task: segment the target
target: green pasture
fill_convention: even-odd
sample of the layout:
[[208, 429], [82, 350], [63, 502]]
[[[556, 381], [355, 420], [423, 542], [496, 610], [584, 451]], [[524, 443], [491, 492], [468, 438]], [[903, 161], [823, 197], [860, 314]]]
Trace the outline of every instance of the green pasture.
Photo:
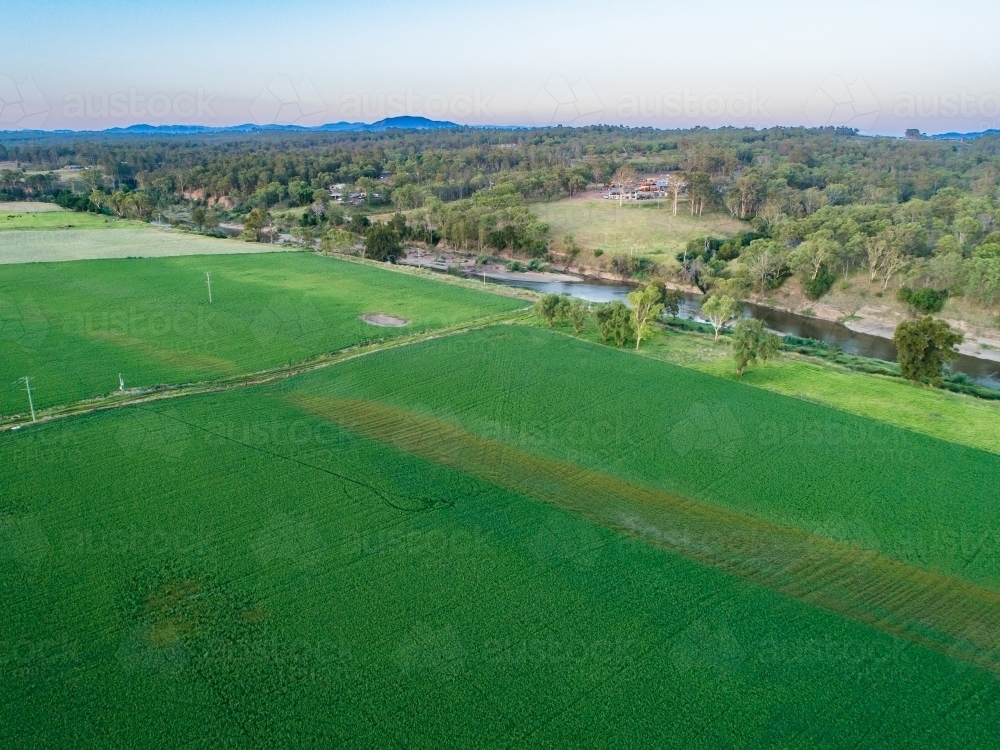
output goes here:
[[[713, 342], [710, 336], [667, 331], [643, 344], [645, 355], [797, 398], [824, 404], [854, 414], [874, 419], [941, 439], [1000, 454], [1000, 403], [957, 394], [900, 379], [853, 372], [833, 364], [795, 354], [787, 353], [761, 367], [751, 368], [741, 377], [736, 376], [728, 341]], [[597, 341], [596, 333], [591, 327], [583, 333], [584, 337]], [[569, 332], [568, 326], [561, 326], [562, 330]]]
[[[961, 577], [987, 587], [1000, 587], [1000, 557], [986, 551], [1000, 549], [1000, 506], [992, 500], [1000, 494], [1000, 456], [824, 406], [535, 328], [504, 326], [386, 352], [337, 367], [335, 378], [322, 371], [286, 383], [298, 393], [371, 400], [451, 423], [476, 436], [600, 472], [881, 553], [918, 568]], [[408, 377], [395, 381], [387, 374], [403, 371]]]
[[[743, 470], [747, 506], [801, 520], [833, 495], [822, 486], [836, 468], [847, 466], [841, 485], [843, 518], [872, 518], [856, 506], [888, 492], [890, 505], [901, 501], [839, 437], [896, 445], [907, 469], [941, 448], [936, 441], [852, 417], [737, 384], [540, 331], [504, 328], [433, 341], [352, 361], [284, 384], [116, 410], [0, 435], [4, 492], [0, 497], [0, 604], [3, 608], [0, 739], [5, 746], [67, 746], [189, 747], [412, 746], [589, 746], [724, 747], [989, 746], [1000, 718], [1000, 681], [990, 672], [645, 543], [549, 503], [367, 438], [293, 405], [296, 396], [371, 398], [452, 423], [539, 456], [555, 456], [635, 480], [697, 491], [705, 501], [733, 503], [732, 477]], [[1000, 459], [966, 450], [948, 456], [965, 485], [949, 507], [956, 508]], [[814, 466], [819, 452], [849, 453], [828, 471]], [[783, 485], [767, 506], [759, 489], [776, 476]], [[813, 472], [789, 469], [808, 458]], [[806, 432], [818, 418], [828, 431]], [[940, 524], [930, 510], [923, 526]]]
[[[30, 376], [37, 408], [70, 402], [118, 390], [120, 373], [127, 388], [193, 382], [276, 367], [359, 344], [440, 327], [526, 306], [523, 301], [364, 265], [308, 254], [276, 253], [9, 265], [0, 268], [0, 414], [27, 413], [28, 402], [19, 378]], [[410, 322], [401, 328], [372, 326], [359, 317], [368, 313], [386, 313]], [[207, 273], [211, 277], [212, 301], [209, 305]]]

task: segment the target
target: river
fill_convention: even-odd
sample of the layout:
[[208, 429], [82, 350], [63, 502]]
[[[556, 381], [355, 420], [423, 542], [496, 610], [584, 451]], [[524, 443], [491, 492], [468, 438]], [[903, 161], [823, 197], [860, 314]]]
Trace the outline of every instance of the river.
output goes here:
[[[750, 303], [743, 303], [743, 317], [755, 317], [764, 321], [768, 328], [779, 333], [822, 341], [833, 347], [839, 347], [847, 354], [895, 362], [898, 355], [891, 339], [852, 331], [838, 322], [817, 319]], [[506, 279], [489, 279], [490, 282], [532, 290], [541, 293], [565, 294], [596, 303], [604, 303], [616, 300], [626, 301], [626, 295], [636, 287], [630, 285], [603, 280], [567, 281], [538, 281]], [[962, 372], [979, 384], [1000, 389], [1000, 362], [963, 355], [951, 365], [952, 372]], [[704, 319], [701, 315], [701, 299], [698, 295], [684, 294], [679, 315], [683, 318]]]

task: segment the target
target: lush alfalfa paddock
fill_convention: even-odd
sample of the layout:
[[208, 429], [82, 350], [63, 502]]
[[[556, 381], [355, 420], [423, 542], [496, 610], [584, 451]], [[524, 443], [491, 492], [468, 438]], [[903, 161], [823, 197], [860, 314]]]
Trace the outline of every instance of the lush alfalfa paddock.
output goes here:
[[[442, 420], [480, 438], [498, 440], [542, 458], [564, 461], [629, 481], [883, 553], [910, 565], [1000, 590], [1000, 558], [978, 554], [969, 562], [964, 547], [995, 544], [994, 529], [1000, 526], [1000, 509], [994, 501], [1000, 456], [805, 401], [533, 327], [502, 326], [385, 352], [338, 366], [335, 379], [321, 372], [303, 376], [286, 385], [302, 394], [374, 401]], [[403, 371], [408, 377], [396, 383], [390, 374]]]
[[[793, 745], [807, 735], [835, 747], [869, 746], [889, 738], [897, 745], [987, 746], [1000, 715], [1000, 681], [991, 673], [606, 528], [578, 514], [364, 436], [290, 403], [298, 383], [240, 390], [115, 411], [0, 434], [2, 496], [0, 605], [5, 610], [0, 677], [0, 742], [6, 745], [123, 744], [159, 748], [164, 735], [186, 744], [274, 746], [276, 737], [292, 746], [366, 742], [379, 746], [487, 745], [503, 736], [515, 743], [551, 746], [646, 743], [680, 747]], [[333, 393], [366, 378], [392, 401], [422, 406], [414, 427], [424, 426], [434, 382], [418, 383], [389, 357], [378, 367], [331, 368], [300, 394]], [[501, 433], [507, 409], [501, 392], [482, 405], [480, 426]], [[455, 419], [471, 417], [475, 386], [466, 394], [448, 389], [448, 378], [439, 385]], [[525, 365], [513, 348], [500, 346], [494, 367], [511, 378]], [[419, 373], [427, 370], [442, 349], [421, 344], [410, 348]], [[635, 355], [604, 350], [632, 378]], [[507, 380], [512, 409], [519, 407], [518, 385]], [[602, 462], [602, 456], [577, 453], [578, 461]]]
[[[0, 382], [0, 414], [26, 413], [27, 400], [14, 378], [32, 376], [38, 408], [62, 404], [118, 390], [120, 372], [128, 388], [196, 382], [287, 365], [358, 344], [447, 326], [524, 307], [522, 300], [361, 263], [354, 263], [307, 253], [272, 253], [5, 265], [0, 276], [0, 351], [10, 383]], [[387, 314], [410, 322], [406, 327], [374, 327], [362, 320], [362, 314]], [[213, 302], [209, 304], [205, 272], [211, 272]], [[86, 233], [91, 236], [119, 236], [129, 230]], [[247, 243], [206, 240], [245, 248]]]

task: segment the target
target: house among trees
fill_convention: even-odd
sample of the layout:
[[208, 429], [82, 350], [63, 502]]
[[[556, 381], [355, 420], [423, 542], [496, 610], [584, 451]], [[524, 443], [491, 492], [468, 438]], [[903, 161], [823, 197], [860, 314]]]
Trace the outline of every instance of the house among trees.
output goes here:
[[[347, 191], [345, 184], [339, 183], [329, 187], [328, 192], [331, 198], [338, 203], [347, 203], [351, 205], [359, 205], [367, 199], [367, 193], [363, 191], [357, 192], [353, 192]], [[377, 193], [373, 197], [378, 198]]]
[[683, 187], [683, 182], [680, 177], [668, 174], [655, 178], [641, 178], [635, 186], [629, 185], [609, 184], [603, 196], [605, 199], [618, 200], [643, 200], [668, 197], [671, 191], [672, 180], [679, 181]]

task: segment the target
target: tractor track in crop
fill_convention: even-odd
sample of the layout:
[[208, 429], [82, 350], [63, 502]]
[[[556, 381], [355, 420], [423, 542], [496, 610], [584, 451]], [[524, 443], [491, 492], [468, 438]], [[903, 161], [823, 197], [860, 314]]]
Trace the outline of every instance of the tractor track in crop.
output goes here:
[[289, 365], [207, 381], [128, 390], [38, 410], [34, 420], [29, 416], [0, 417], [0, 433], [19, 430], [73, 417], [104, 411], [183, 397], [223, 392], [276, 382], [380, 352], [470, 332], [493, 326], [518, 323], [524, 318], [525, 310], [518, 313], [502, 313], [448, 327], [372, 343], [357, 345], [333, 352], [323, 354]]

